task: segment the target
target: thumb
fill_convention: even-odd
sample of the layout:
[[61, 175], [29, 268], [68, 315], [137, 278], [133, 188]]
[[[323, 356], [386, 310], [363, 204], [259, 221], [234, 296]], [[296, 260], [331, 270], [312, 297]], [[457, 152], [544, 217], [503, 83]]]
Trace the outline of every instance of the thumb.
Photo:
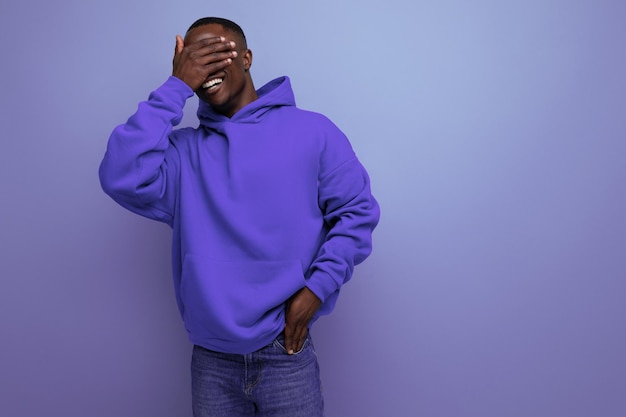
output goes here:
[[175, 56], [176, 55], [178, 55], [183, 50], [184, 44], [183, 38], [179, 35], [176, 35]]
[[290, 304], [286, 310], [285, 321], [284, 334], [285, 348], [289, 354], [293, 354], [295, 341], [294, 339], [295, 333], [295, 326], [291, 311]]

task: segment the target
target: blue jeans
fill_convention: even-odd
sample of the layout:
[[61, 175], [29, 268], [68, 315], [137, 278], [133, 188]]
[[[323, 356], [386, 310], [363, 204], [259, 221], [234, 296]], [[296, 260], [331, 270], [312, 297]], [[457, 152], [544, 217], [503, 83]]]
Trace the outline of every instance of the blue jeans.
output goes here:
[[245, 355], [221, 353], [194, 346], [191, 365], [192, 375], [192, 400], [194, 417], [245, 417], [250, 416], [283, 417], [323, 417], [324, 413], [318, 362], [310, 334], [306, 339], [302, 349], [294, 355], [288, 355], [284, 347], [284, 337], [282, 333], [276, 340], [258, 351]]

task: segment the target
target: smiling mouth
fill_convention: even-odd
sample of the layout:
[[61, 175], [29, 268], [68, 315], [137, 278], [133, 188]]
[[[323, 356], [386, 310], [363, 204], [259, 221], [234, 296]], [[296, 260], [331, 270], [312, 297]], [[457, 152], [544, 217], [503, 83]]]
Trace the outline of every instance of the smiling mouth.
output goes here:
[[211, 80], [210, 80], [202, 84], [202, 88], [210, 90], [211, 89], [215, 88], [223, 82], [223, 78], [216, 78]]

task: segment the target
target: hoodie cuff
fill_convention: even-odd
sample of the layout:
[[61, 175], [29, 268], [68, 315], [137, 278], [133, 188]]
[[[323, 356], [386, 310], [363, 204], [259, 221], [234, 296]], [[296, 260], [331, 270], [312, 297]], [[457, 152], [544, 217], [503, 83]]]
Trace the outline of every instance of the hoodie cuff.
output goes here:
[[339, 287], [336, 282], [331, 276], [324, 272], [319, 270], [316, 270], [307, 281], [306, 286], [311, 291], [323, 302], [332, 294], [338, 291]]
[[186, 100], [194, 95], [194, 91], [182, 80], [174, 76], [170, 76], [159, 88], [159, 90], [163, 89], [167, 90], [170, 94], [177, 95], [183, 101], [183, 105]]

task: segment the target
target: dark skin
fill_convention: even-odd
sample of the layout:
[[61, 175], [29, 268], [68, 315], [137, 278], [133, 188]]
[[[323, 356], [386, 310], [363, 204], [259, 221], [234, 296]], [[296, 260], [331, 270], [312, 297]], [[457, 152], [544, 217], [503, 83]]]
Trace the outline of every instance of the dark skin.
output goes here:
[[321, 301], [309, 288], [304, 287], [293, 295], [287, 303], [285, 318], [286, 316], [285, 331], [285, 347], [289, 354], [293, 354], [301, 349], [308, 332], [308, 326], [311, 320], [321, 305]]
[[[184, 40], [178, 35], [176, 39], [176, 46], [173, 61], [173, 75], [186, 82], [198, 96], [202, 100], [209, 104], [215, 112], [231, 117], [244, 106], [257, 99], [256, 91], [249, 70], [252, 63], [252, 52], [246, 48], [243, 40], [230, 31], [217, 24], [209, 24], [192, 29], [186, 35]], [[224, 81], [214, 88], [207, 89], [202, 86], [205, 82], [217, 78]]]
[[[252, 52], [246, 48], [244, 40], [231, 31], [218, 24], [209, 24], [195, 28], [188, 32], [184, 39], [177, 35], [172, 75], [180, 79], [188, 85], [200, 99], [211, 105], [214, 111], [230, 118], [242, 108], [258, 98], [249, 70], [252, 63]], [[305, 286], [294, 294], [287, 302], [285, 314], [285, 347], [290, 355], [301, 350], [308, 331], [308, 326], [321, 304], [321, 300]], [[217, 78], [223, 81], [213, 88], [204, 88], [203, 83]]]

